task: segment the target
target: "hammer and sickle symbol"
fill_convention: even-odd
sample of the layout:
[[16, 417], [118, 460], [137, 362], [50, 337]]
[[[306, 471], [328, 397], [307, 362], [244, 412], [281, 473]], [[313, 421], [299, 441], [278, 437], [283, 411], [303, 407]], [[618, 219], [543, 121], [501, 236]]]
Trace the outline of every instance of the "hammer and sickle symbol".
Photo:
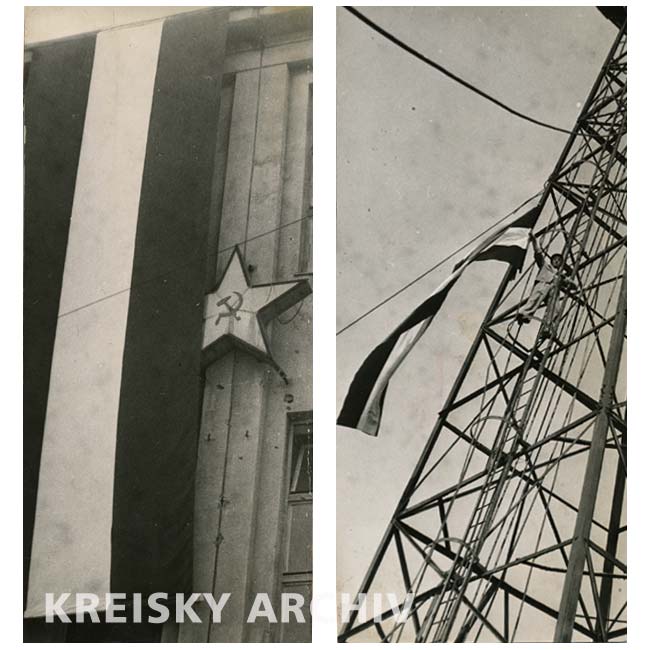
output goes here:
[[[216, 303], [220, 307], [225, 306], [227, 312], [219, 312], [215, 324], [217, 326], [222, 318], [233, 318], [238, 321], [242, 320], [237, 314], [243, 303], [243, 298], [242, 294], [234, 290], [231, 294], [223, 298]], [[234, 304], [231, 304], [231, 299], [234, 299]]]

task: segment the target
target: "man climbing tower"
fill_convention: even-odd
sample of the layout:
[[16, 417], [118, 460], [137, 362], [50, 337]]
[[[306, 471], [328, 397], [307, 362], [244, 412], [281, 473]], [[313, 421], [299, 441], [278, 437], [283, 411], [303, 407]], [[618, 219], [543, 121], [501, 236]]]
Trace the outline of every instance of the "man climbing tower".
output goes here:
[[[517, 315], [517, 322], [521, 325], [529, 322], [538, 308], [547, 304], [555, 282], [559, 280], [560, 288], [568, 292], [575, 291], [576, 287], [574, 282], [567, 277], [567, 270], [564, 265], [562, 254], [552, 254], [548, 260], [546, 254], [541, 249], [535, 237], [531, 234], [531, 239], [534, 251], [534, 259], [539, 269], [530, 294]], [[550, 317], [551, 325], [555, 318], [555, 313]]]

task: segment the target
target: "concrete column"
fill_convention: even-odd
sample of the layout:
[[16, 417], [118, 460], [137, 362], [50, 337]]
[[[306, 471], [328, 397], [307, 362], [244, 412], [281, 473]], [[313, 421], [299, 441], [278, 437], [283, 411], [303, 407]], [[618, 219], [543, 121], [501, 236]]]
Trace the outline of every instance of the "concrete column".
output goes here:
[[[250, 198], [250, 205], [246, 235], [246, 240], [267, 232], [280, 225], [280, 214], [282, 203], [283, 177], [289, 77], [288, 65], [282, 64], [262, 69], [260, 80], [260, 93]], [[251, 275], [253, 283], [267, 283], [275, 280], [278, 232], [249, 242], [244, 245], [244, 254], [247, 261], [256, 268]]]
[[234, 82], [222, 85], [217, 130], [217, 138], [214, 161], [214, 167], [210, 208], [210, 216], [208, 242], [209, 257], [206, 266], [206, 291], [211, 291], [219, 279], [216, 272], [220, 246], [219, 235], [224, 202], [224, 193], [230, 134], [230, 125], [234, 96]]
[[245, 632], [247, 611], [246, 587], [250, 562], [250, 548], [253, 525], [253, 505], [255, 500], [258, 450], [260, 438], [263, 434], [262, 426], [265, 401], [265, 381], [271, 369], [245, 353], [237, 351], [235, 355], [227, 447], [225, 451], [225, 466], [221, 472], [223, 489], [220, 501], [205, 504], [206, 509], [220, 510], [220, 529], [218, 534], [213, 593], [217, 596], [223, 592], [232, 593], [221, 623], [211, 625], [209, 642], [240, 642]]
[[[258, 106], [260, 70], [249, 70], [236, 74], [229, 140], [227, 166], [223, 192], [223, 202], [219, 241], [219, 249], [223, 249], [245, 239], [248, 219], [253, 159], [255, 147]], [[229, 258], [228, 254], [220, 255], [217, 264], [217, 276], [225, 267]]]
[[[305, 216], [304, 194], [304, 185], [306, 164], [308, 111], [309, 107], [309, 90], [312, 74], [304, 65], [301, 69], [292, 71], [290, 82], [289, 95], [288, 118], [281, 217], [281, 224], [291, 223]], [[301, 232], [304, 226], [303, 221], [283, 228], [279, 238], [278, 268], [277, 273], [279, 279], [290, 280], [299, 269]]]

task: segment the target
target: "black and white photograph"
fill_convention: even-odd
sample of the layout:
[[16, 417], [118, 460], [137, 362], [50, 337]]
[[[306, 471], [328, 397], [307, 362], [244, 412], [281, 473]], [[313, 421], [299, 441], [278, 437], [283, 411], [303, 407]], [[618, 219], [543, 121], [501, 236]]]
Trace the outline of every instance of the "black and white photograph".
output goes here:
[[216, 642], [311, 642], [313, 422], [312, 387], [312, 7], [150, 7], [25, 7], [24, 91], [23, 466], [24, 642]]
[[529, 642], [625, 642], [627, 638], [627, 454], [626, 339], [627, 7], [613, 6], [458, 6], [338, 7], [337, 12], [337, 546], [338, 642], [498, 643]]
[[[2, 19], [5, 71], [2, 111], [5, 197], [0, 282], [3, 305], [3, 537], [3, 639], [8, 647], [37, 643], [313, 644], [324, 649], [344, 643], [618, 643], [645, 648], [648, 481], [644, 402], [650, 363], [647, 227], [642, 199], [647, 181], [647, 8], [641, 3], [417, 4], [161, 5], [102, 5], [89, 0], [81, 4], [7, 5]], [[628, 29], [632, 80], [628, 113]], [[628, 238], [628, 154], [632, 229]], [[628, 415], [635, 435], [628, 455]]]

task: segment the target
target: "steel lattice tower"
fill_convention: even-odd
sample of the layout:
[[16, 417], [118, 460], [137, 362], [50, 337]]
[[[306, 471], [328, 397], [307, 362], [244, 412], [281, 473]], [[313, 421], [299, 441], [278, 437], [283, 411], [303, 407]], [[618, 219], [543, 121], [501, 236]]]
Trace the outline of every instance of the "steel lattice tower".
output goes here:
[[[513, 318], [530, 291], [537, 269], [531, 262], [519, 275], [509, 269], [502, 280], [363, 581], [348, 622], [342, 628], [339, 640], [372, 640], [390, 642], [624, 640], [626, 635], [625, 546], [626, 420], [624, 357], [626, 312], [626, 28], [623, 24], [541, 197], [542, 212], [535, 235], [545, 249], [561, 252], [578, 291], [568, 292], [555, 285], [547, 305], [538, 311], [540, 321], [522, 326]], [[376, 593], [396, 593], [401, 610], [386, 609], [379, 620], [364, 620], [357, 610]], [[543, 337], [544, 327], [550, 327], [553, 337]], [[454, 471], [455, 481], [440, 482]]]

